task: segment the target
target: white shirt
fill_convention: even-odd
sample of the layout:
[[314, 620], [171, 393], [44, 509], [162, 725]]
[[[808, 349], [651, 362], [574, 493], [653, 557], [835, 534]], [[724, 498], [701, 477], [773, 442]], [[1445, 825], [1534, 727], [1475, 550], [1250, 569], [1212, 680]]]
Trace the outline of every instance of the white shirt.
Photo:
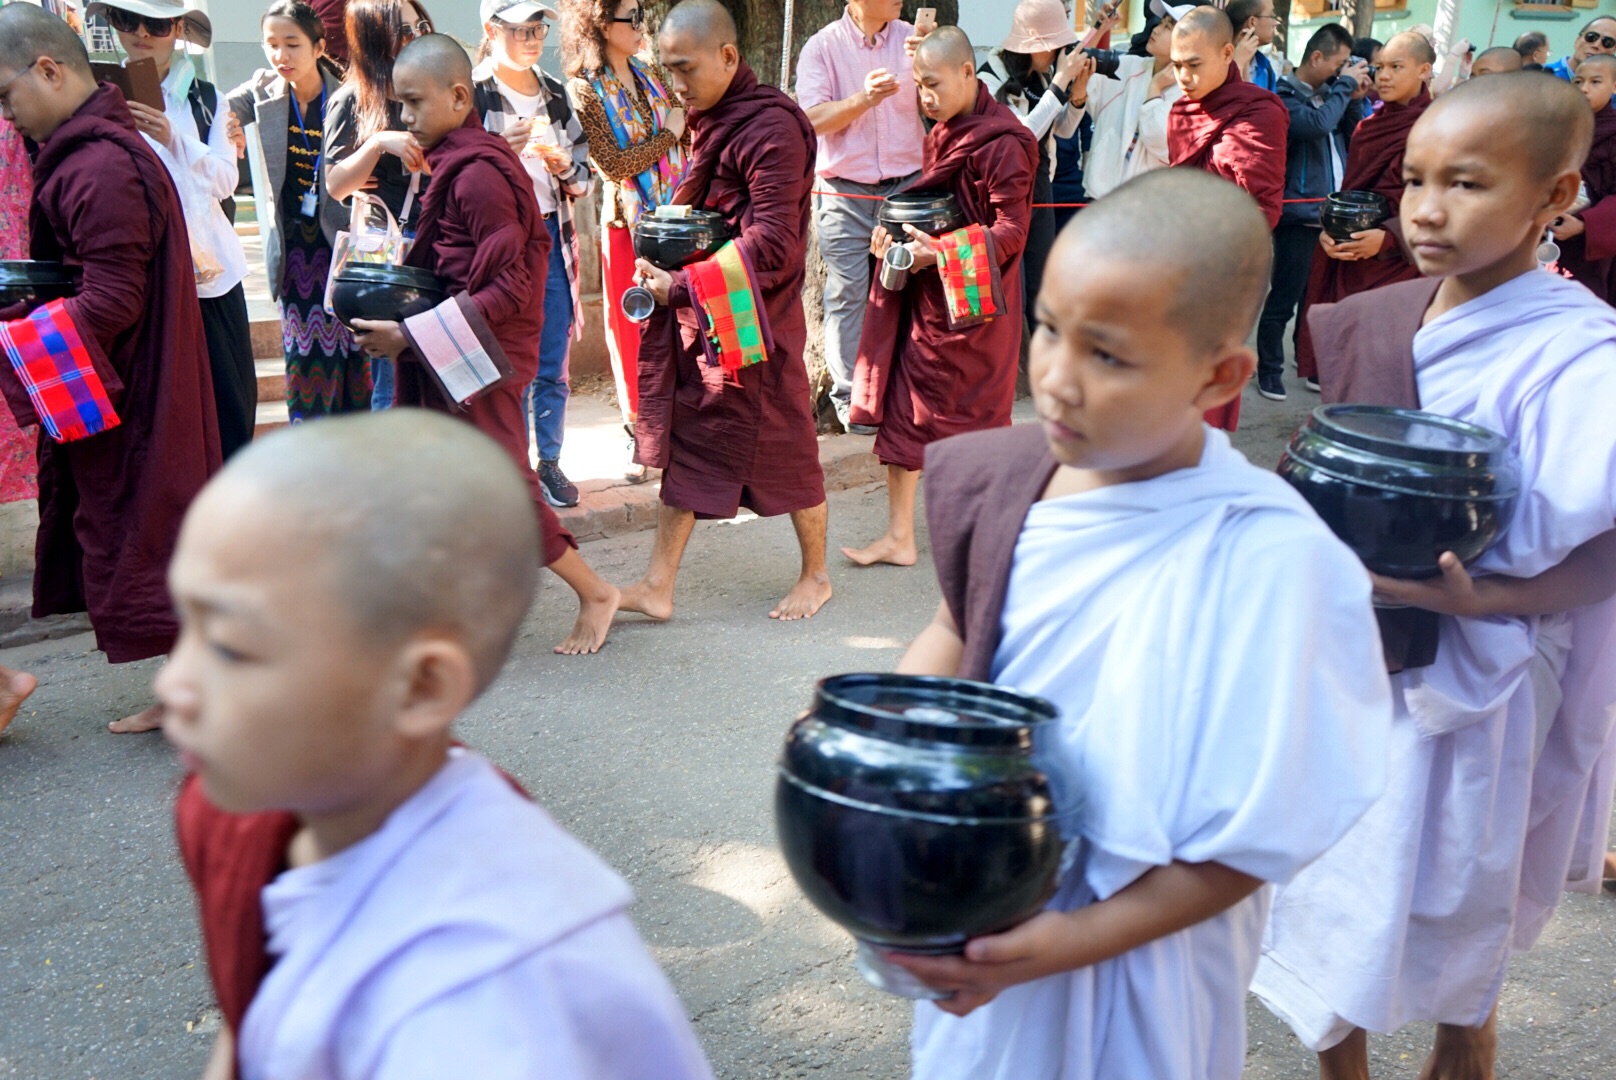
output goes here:
[[1091, 200], [1100, 198], [1133, 176], [1168, 165], [1167, 123], [1170, 106], [1183, 92], [1176, 82], [1170, 83], [1158, 97], [1146, 100], [1154, 73], [1154, 58], [1125, 55], [1120, 58], [1116, 79], [1094, 75], [1089, 82], [1086, 110], [1093, 119], [1094, 129], [1084, 173], [1084, 188]]
[[[534, 182], [535, 195], [542, 214], [549, 215], [557, 210], [554, 181], [542, 158], [521, 154], [521, 161]], [[538, 115], [541, 108], [541, 96], [523, 94], [500, 82], [499, 91], [509, 104], [511, 113], [517, 121], [529, 120]], [[551, 132], [547, 113], [545, 118], [535, 126], [534, 132], [541, 140], [553, 146], [559, 145]]]

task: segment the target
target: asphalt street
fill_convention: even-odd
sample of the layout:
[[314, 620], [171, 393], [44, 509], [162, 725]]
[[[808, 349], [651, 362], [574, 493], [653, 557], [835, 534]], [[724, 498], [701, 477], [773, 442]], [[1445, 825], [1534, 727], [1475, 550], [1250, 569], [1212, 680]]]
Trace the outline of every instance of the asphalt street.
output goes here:
[[[857, 570], [833, 559], [834, 598], [818, 618], [799, 624], [773, 624], [765, 614], [796, 573], [796, 551], [788, 521], [751, 519], [699, 527], [686, 561], [673, 622], [660, 626], [625, 617], [600, 656], [563, 659], [548, 651], [571, 624], [570, 596], [551, 578], [529, 618], [505, 676], [464, 717], [460, 736], [509, 770], [561, 821], [627, 877], [637, 891], [634, 919], [673, 981], [721, 1078], [905, 1076], [909, 1005], [867, 987], [853, 970], [850, 940], [805, 904], [776, 853], [771, 815], [773, 768], [786, 727], [807, 702], [814, 679], [837, 671], [887, 669], [936, 608], [937, 592], [926, 556], [917, 568]], [[0, 743], [0, 1077], [38, 1078], [198, 1076], [218, 1020], [202, 965], [190, 895], [171, 840], [170, 801], [180, 772], [160, 736], [109, 736], [104, 724], [145, 704], [153, 663], [110, 668], [83, 635], [0, 652], [0, 662], [37, 672], [43, 685]], [[1569, 898], [1539, 949], [1516, 963], [1503, 996], [1501, 1076], [1528, 1080], [1616, 1076], [1616, 899]], [[1301, 1079], [1314, 1074], [1310, 1054], [1253, 1002], [1248, 1076]], [[1312, 398], [1296, 392], [1283, 407], [1249, 397], [1240, 445], [1259, 463], [1271, 464]], [[831, 497], [831, 547], [873, 539], [884, 525], [885, 494], [876, 487]], [[649, 533], [586, 544], [586, 558], [612, 581], [634, 580], [650, 549]], [[1416, 1078], [1429, 1032], [1414, 1030], [1375, 1043], [1377, 1077]]]

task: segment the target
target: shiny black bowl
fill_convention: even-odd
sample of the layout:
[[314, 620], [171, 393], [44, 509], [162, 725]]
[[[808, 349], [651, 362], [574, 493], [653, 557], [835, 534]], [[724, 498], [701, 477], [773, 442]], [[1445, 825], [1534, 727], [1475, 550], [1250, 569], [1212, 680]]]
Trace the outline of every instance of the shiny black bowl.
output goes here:
[[788, 867], [811, 903], [860, 941], [860, 969], [874, 985], [908, 996], [930, 996], [923, 987], [905, 985], [902, 969], [882, 963], [879, 953], [889, 949], [932, 954], [957, 953], [969, 938], [1010, 928], [1039, 912], [1056, 889], [1064, 846], [1060, 811], [1072, 802], [1048, 743], [1053, 739], [1057, 713], [1048, 701], [999, 687], [955, 679], [852, 673], [823, 680], [816, 687], [814, 705], [790, 730], [779, 767], [775, 806], [778, 839]]
[[1506, 529], [1520, 491], [1519, 468], [1506, 438], [1487, 429], [1430, 413], [1376, 406], [1330, 405], [1317, 408], [1290, 441], [1277, 471], [1303, 495], [1334, 533], [1357, 553], [1369, 570], [1391, 577], [1422, 578], [1438, 575], [1440, 553], [1451, 550], [1467, 565], [1483, 554]]
[[633, 239], [636, 255], [670, 272], [711, 257], [731, 239], [728, 224], [721, 214], [708, 211], [691, 211], [686, 217], [678, 218], [644, 215], [634, 226]]
[[1377, 228], [1391, 216], [1390, 202], [1383, 196], [1374, 191], [1340, 191], [1330, 195], [1319, 205], [1319, 221], [1326, 232], [1337, 241], [1349, 241], [1354, 233]]
[[400, 322], [407, 318], [432, 309], [448, 297], [438, 278], [428, 271], [415, 267], [349, 262], [338, 274], [332, 290], [331, 306], [334, 313], [346, 326], [356, 319]]
[[954, 195], [946, 192], [928, 192], [906, 191], [885, 198], [878, 212], [878, 223], [885, 227], [895, 242], [907, 242], [910, 238], [903, 228], [905, 224], [913, 225], [922, 232], [934, 236], [950, 233], [965, 226], [968, 222]]
[[52, 300], [70, 297], [76, 290], [76, 281], [61, 263], [41, 260], [0, 260], [0, 309], [22, 304], [32, 306]]

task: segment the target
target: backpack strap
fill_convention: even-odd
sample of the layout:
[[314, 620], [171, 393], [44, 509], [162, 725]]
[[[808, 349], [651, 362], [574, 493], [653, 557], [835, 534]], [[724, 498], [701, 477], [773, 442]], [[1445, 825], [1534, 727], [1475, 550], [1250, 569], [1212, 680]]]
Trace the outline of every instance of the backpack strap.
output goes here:
[[[193, 80], [187, 94], [187, 98], [198, 133], [199, 138], [204, 144], [208, 144], [218, 107], [218, 96], [216, 87], [210, 82], [198, 78]], [[232, 196], [219, 201], [228, 220], [234, 225], [236, 214], [236, 205]]]

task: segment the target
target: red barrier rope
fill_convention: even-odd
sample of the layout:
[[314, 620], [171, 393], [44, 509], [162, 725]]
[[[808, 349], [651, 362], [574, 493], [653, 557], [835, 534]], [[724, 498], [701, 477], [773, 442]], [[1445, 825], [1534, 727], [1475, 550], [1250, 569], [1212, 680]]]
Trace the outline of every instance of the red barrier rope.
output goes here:
[[[885, 197], [881, 196], [820, 190], [816, 189], [810, 193], [817, 196], [838, 197], [854, 199], [884, 201]], [[1092, 205], [1087, 202], [1077, 202], [1073, 203], [1033, 203], [1031, 208], [1080, 208]], [[1308, 204], [1325, 202], [1324, 198], [1283, 199], [1282, 204]]]

